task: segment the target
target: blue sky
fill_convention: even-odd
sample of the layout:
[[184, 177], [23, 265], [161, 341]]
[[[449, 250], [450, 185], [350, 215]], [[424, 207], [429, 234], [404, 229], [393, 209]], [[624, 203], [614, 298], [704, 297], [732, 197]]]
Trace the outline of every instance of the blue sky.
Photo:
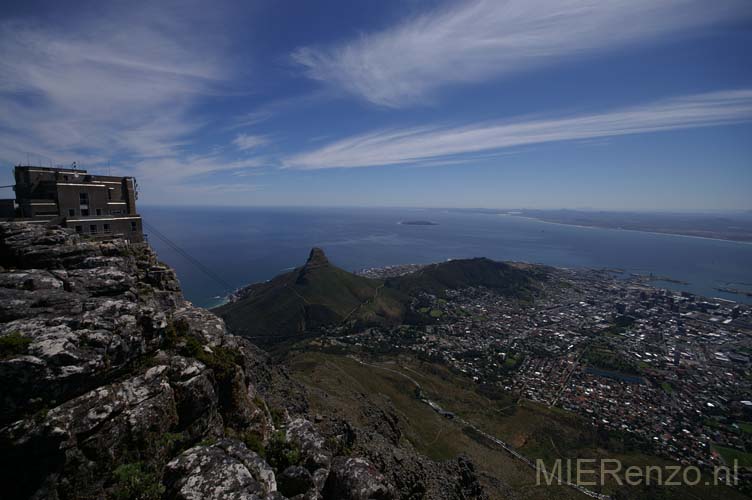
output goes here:
[[752, 209], [752, 4], [747, 0], [570, 0], [315, 2], [271, 0], [235, 2], [4, 2], [0, 30], [0, 184], [12, 183], [11, 166], [20, 163], [71, 165], [73, 161], [94, 172], [137, 176], [143, 204], [429, 206], [442, 207], [650, 209], [671, 210]]

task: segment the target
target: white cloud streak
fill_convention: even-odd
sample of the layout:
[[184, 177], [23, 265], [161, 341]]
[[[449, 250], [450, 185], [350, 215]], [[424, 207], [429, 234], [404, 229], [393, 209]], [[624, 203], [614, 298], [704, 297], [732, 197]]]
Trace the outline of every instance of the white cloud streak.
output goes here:
[[253, 195], [261, 190], [263, 186], [258, 184], [242, 183], [236, 182], [231, 184], [223, 183], [176, 184], [168, 190], [151, 185], [142, 184], [140, 193], [153, 204], [170, 204], [191, 206], [202, 205], [246, 205], [253, 200]]
[[[212, 79], [222, 74], [219, 68], [210, 63], [196, 63], [205, 58], [194, 58], [176, 42], [145, 26], [112, 26], [112, 31], [95, 36], [85, 27], [71, 35], [36, 26], [11, 21], [0, 25], [0, 105], [4, 109], [2, 126], [37, 139], [41, 146], [62, 150], [85, 147], [122, 149], [144, 155], [163, 154], [160, 148], [155, 149], [154, 141], [168, 136], [176, 137], [194, 128], [181, 119], [191, 97], [207, 91]], [[153, 131], [162, 131], [156, 139]], [[119, 133], [129, 132], [125, 137]]]
[[752, 9], [748, 0], [470, 0], [408, 20], [394, 27], [334, 46], [300, 48], [291, 55], [310, 78], [322, 81], [381, 106], [400, 107], [422, 101], [438, 88], [450, 84], [482, 81], [548, 65], [560, 64], [564, 60], [583, 56], [630, 44], [641, 43], [679, 32], [694, 32], [698, 27], [751, 15]]
[[[221, 155], [196, 156], [189, 140], [207, 124], [196, 116], [196, 103], [222, 92], [222, 87], [234, 77], [233, 66], [224, 55], [227, 41], [223, 32], [223, 6], [217, 4], [207, 13], [205, 6], [166, 1], [122, 4], [102, 4], [93, 12], [76, 12], [59, 25], [37, 23], [22, 18], [0, 21], [0, 160], [24, 162], [29, 151], [33, 160], [42, 155], [45, 164], [53, 161], [68, 164], [75, 159], [85, 166], [106, 162], [108, 158], [120, 158], [125, 173], [174, 182], [179, 182], [204, 173], [256, 166], [256, 161], [244, 159], [225, 160]], [[196, 36], [197, 25], [201, 27], [201, 36]]]
[[153, 158], [140, 161], [132, 166], [131, 175], [137, 175], [141, 180], [152, 181], [156, 184], [165, 182], [176, 183], [184, 179], [223, 172], [229, 172], [236, 173], [241, 172], [248, 173], [247, 169], [256, 169], [267, 164], [261, 158], [251, 158], [228, 161], [220, 154], [211, 154], [202, 156], [190, 155], [182, 157], [175, 157]]
[[261, 146], [268, 144], [269, 140], [266, 136], [256, 135], [242, 134], [238, 134], [233, 141], [233, 143], [238, 149], [243, 151], [248, 150], [255, 149]]
[[349, 168], [445, 161], [463, 155], [494, 151], [520, 146], [561, 141], [583, 140], [690, 128], [726, 125], [752, 121], [752, 89], [708, 93], [661, 101], [648, 105], [595, 114], [547, 119], [530, 119], [516, 122], [486, 123], [448, 127], [430, 127], [383, 130], [342, 139], [317, 149], [283, 159], [283, 167], [295, 169]]

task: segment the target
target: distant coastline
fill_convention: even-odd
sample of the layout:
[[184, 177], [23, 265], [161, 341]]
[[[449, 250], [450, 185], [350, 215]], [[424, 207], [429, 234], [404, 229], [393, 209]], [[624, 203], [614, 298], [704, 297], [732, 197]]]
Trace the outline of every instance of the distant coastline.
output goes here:
[[[607, 229], [625, 231], [649, 234], [664, 235], [713, 241], [731, 242], [745, 244], [752, 244], [752, 241], [744, 240], [738, 240], [725, 238], [700, 236], [688, 234], [660, 231], [651, 231], [639, 229], [628, 229], [620, 227], [616, 227], [589, 225], [550, 221], [536, 217], [528, 216], [516, 215], [513, 217], [518, 217], [548, 224], [575, 227], [586, 229]], [[506, 214], [498, 214], [501, 215], [508, 215]]]
[[[499, 209], [484, 212], [465, 210], [428, 211], [423, 209], [362, 209], [354, 213], [337, 209], [222, 209], [147, 207], [142, 210], [144, 216], [179, 245], [235, 287], [270, 279], [282, 269], [295, 265], [313, 246], [331, 248], [331, 254], [349, 270], [385, 266], [410, 262], [417, 264], [442, 261], [448, 258], [465, 258], [484, 255], [495, 260], [525, 261], [562, 267], [607, 268], [673, 278], [692, 285], [665, 283], [668, 287], [709, 297], [716, 293], [725, 298], [752, 304], [752, 297], [718, 291], [717, 287], [752, 290], [738, 283], [752, 283], [752, 272], [748, 267], [752, 246], [708, 241], [703, 238], [656, 238], [639, 231], [620, 232], [591, 229], [579, 231], [556, 224], [546, 227], [540, 221], [506, 216], [487, 217], [507, 211]], [[153, 244], [163, 260], [177, 269], [186, 297], [198, 305], [214, 307], [231, 291], [211, 281], [167, 245], [154, 238]], [[401, 226], [400, 221], [434, 221], [438, 226]], [[194, 217], [200, 217], [205, 223], [198, 227], [193, 224]]]
[[[533, 213], [529, 211], [519, 211], [515, 212], [499, 212], [498, 215], [523, 218], [551, 224], [593, 229], [607, 229], [665, 235], [677, 236], [710, 240], [752, 244], [752, 219], [738, 221], [739, 224], [747, 224], [748, 227], [735, 227], [735, 232], [728, 232], [721, 229], [714, 229], [706, 226], [714, 222], [711, 218], [698, 218], [697, 223], [701, 229], [661, 227], [652, 226], [649, 221], [625, 223], [617, 218], [610, 220], [605, 219], [610, 213], [593, 214], [593, 220], [583, 220], [574, 216], [569, 220], [565, 217], [557, 217], [553, 214], [541, 213]], [[651, 215], [643, 215], [647, 219]], [[655, 218], [661, 218], [657, 214]], [[663, 222], [662, 218], [659, 222]]]

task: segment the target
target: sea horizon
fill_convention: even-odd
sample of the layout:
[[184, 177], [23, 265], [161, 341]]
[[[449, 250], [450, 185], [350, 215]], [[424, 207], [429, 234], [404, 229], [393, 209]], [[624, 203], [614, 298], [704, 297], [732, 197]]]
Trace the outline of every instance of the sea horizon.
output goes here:
[[[333, 263], [349, 271], [391, 265], [432, 263], [454, 258], [486, 257], [496, 260], [515, 261], [569, 268], [621, 269], [628, 273], [668, 278], [682, 283], [655, 281], [654, 286], [750, 304], [752, 297], [717, 290], [724, 287], [747, 291], [752, 287], [752, 274], [747, 263], [752, 261], [752, 247], [750, 243], [682, 235], [552, 223], [522, 216], [494, 217], [470, 210], [390, 207], [347, 209], [340, 207], [228, 207], [142, 205], [142, 211], [145, 221], [210, 270], [218, 279], [212, 279], [156, 236], [149, 239], [162, 259], [177, 270], [187, 299], [205, 308], [220, 305], [230, 292], [249, 284], [264, 281], [304, 263], [311, 247], [323, 247]], [[409, 219], [420, 219], [430, 215], [436, 226], [398, 224]]]

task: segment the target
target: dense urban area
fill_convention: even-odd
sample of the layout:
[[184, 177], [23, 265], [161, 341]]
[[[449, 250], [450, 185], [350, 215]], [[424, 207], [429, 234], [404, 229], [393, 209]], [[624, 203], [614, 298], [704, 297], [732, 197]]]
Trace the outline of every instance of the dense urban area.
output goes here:
[[[752, 443], [752, 387], [750, 376], [752, 307], [717, 298], [711, 299], [650, 286], [649, 278], [608, 270], [546, 269], [550, 277], [542, 282], [540, 291], [527, 300], [508, 298], [488, 289], [476, 287], [447, 291], [442, 298], [424, 293], [414, 298], [411, 307], [434, 321], [431, 325], [372, 328], [340, 338], [343, 343], [373, 352], [407, 351], [421, 358], [444, 363], [481, 384], [494, 384], [521, 398], [575, 412], [601, 428], [628, 436], [647, 450], [683, 464], [704, 466], [731, 465], [736, 459], [741, 467], [750, 465], [748, 451]], [[361, 275], [373, 278], [389, 278], [418, 270], [418, 265], [362, 270]]]

